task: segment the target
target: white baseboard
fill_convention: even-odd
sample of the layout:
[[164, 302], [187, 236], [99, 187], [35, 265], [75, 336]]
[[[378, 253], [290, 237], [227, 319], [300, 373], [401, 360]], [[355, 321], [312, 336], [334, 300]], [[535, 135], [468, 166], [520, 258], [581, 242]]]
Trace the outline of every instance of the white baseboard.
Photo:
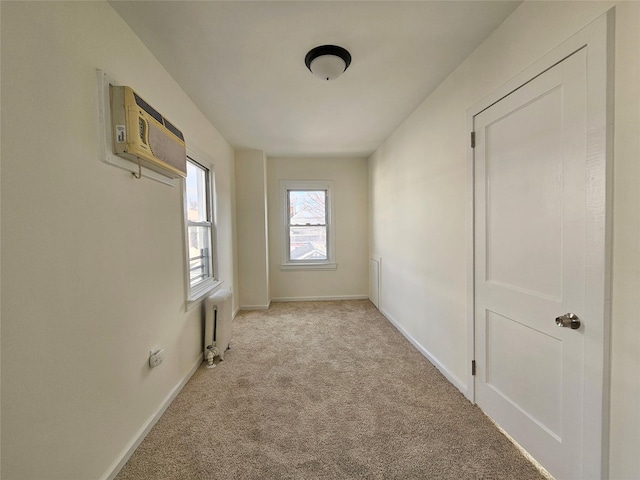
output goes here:
[[235, 318], [239, 312], [240, 311], [240, 307], [239, 307], [235, 309], [233, 313], [233, 319], [235, 319]]
[[271, 301], [274, 302], [292, 302], [315, 301], [330, 301], [353, 300], [360, 300], [369, 299], [368, 295], [347, 295], [343, 296], [324, 296], [302, 297], [286, 297], [272, 298]]
[[270, 304], [265, 304], [267, 305], [240, 305], [239, 310], [247, 311], [254, 310], [268, 310], [270, 306]]
[[466, 382], [463, 382], [449, 370], [440, 362], [425, 348], [414, 338], [389, 314], [382, 309], [380, 311], [410, 343], [438, 369], [447, 379], [451, 383], [463, 393], [467, 397], [467, 391]]
[[155, 413], [143, 425], [119, 456], [99, 479], [103, 480], [113, 480], [124, 466], [131, 456], [163, 414], [175, 398], [193, 375], [202, 362], [202, 356], [200, 353], [198, 358], [183, 379], [174, 387], [161, 404]]

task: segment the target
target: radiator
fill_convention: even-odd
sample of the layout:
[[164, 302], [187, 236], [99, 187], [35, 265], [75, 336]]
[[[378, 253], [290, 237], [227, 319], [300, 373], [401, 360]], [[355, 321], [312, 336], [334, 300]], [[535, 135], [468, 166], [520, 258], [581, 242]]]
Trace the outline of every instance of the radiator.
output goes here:
[[219, 290], [205, 300], [204, 352], [204, 358], [206, 361], [210, 350], [214, 357], [219, 356], [220, 360], [224, 360], [224, 353], [229, 347], [231, 338], [232, 316], [233, 305], [232, 304], [232, 292], [225, 290]]

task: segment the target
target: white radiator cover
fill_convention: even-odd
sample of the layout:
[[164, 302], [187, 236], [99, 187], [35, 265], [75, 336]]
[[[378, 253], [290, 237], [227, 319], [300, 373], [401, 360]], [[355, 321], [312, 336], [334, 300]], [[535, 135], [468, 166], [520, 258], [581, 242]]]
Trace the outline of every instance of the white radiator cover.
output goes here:
[[231, 338], [232, 316], [233, 307], [232, 302], [232, 292], [225, 290], [219, 290], [205, 300], [204, 352], [203, 350], [204, 359], [207, 359], [207, 355], [209, 351], [208, 347], [211, 346], [214, 356], [219, 356], [220, 360], [224, 360], [224, 353], [228, 349]]

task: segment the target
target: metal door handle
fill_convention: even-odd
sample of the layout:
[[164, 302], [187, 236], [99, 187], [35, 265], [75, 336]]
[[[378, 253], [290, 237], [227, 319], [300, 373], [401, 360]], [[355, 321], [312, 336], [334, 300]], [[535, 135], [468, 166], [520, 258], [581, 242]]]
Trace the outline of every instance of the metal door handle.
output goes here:
[[555, 319], [556, 325], [560, 327], [567, 327], [573, 329], [578, 329], [581, 324], [580, 320], [577, 315], [571, 313], [567, 313], [567, 314], [560, 316]]

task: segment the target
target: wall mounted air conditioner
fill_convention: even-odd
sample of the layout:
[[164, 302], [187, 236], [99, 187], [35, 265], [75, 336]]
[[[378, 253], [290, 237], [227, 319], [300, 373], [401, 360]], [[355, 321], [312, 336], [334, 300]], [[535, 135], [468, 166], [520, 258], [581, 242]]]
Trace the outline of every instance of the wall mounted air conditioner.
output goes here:
[[113, 153], [117, 155], [163, 175], [170, 178], [186, 177], [186, 148], [183, 133], [172, 124], [128, 86], [119, 86], [109, 85], [110, 100]]

